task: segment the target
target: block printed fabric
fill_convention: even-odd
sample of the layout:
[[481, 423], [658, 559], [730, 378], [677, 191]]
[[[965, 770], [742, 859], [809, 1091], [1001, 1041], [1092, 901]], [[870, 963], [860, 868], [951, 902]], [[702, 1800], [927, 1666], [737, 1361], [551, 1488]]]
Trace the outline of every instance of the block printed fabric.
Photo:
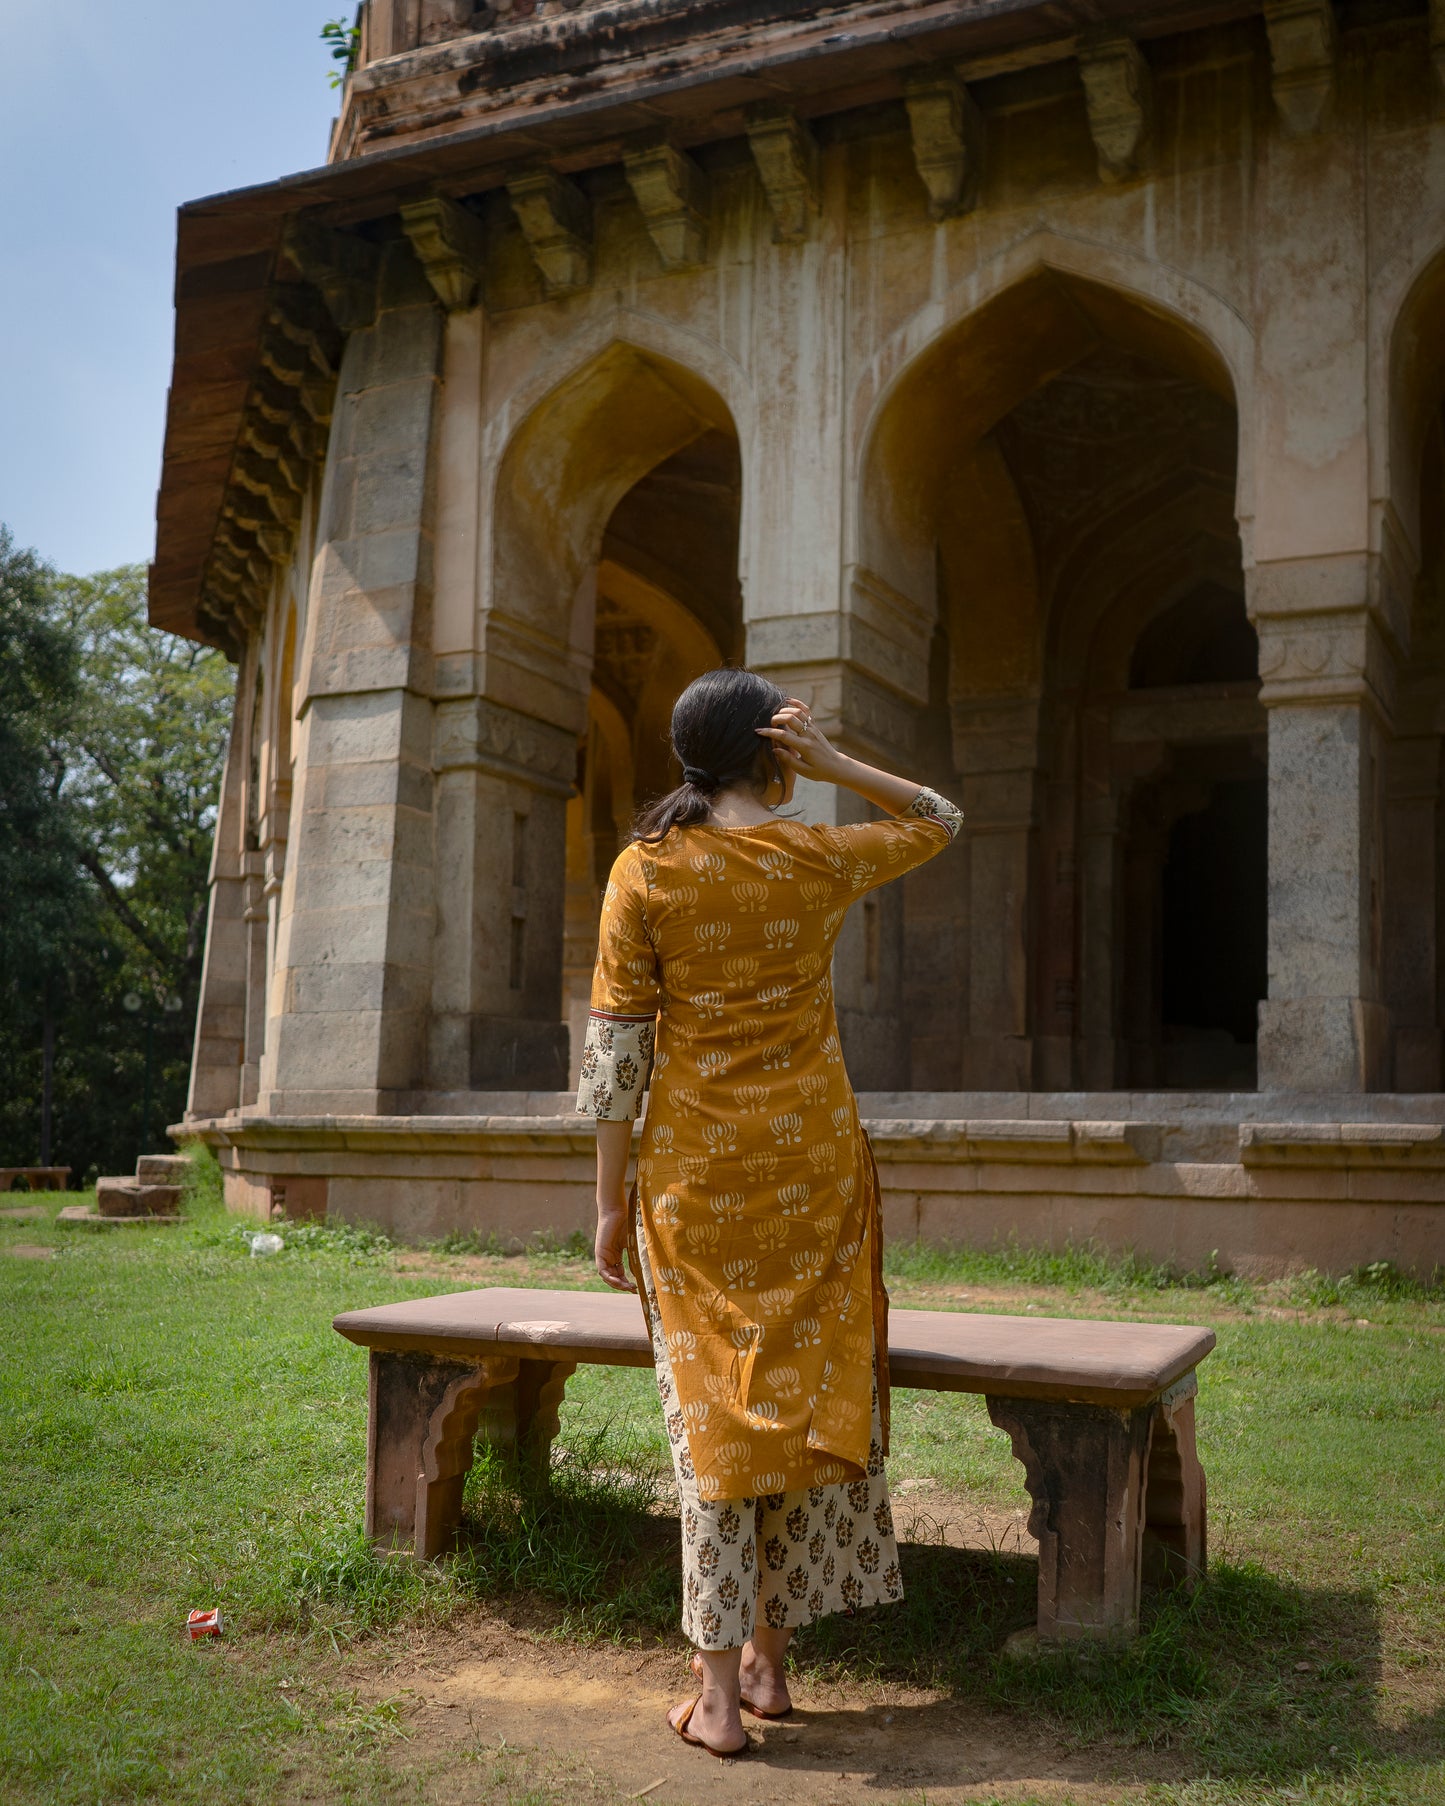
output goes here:
[[638, 1236], [638, 1275], [651, 1326], [656, 1378], [676, 1476], [682, 1537], [682, 1630], [698, 1648], [736, 1648], [750, 1640], [757, 1620], [773, 1628], [797, 1628], [827, 1614], [902, 1600], [903, 1586], [885, 1473], [878, 1391], [873, 1387], [870, 1449], [863, 1479], [735, 1500], [703, 1498], [699, 1495], [643, 1235]]
[[780, 819], [749, 827], [675, 829], [659, 845], [632, 844], [618, 855], [605, 894], [577, 1109], [606, 1121], [635, 1119], [651, 1074], [650, 1098], [637, 1167], [637, 1207], [698, 1492], [705, 1499], [739, 1499], [867, 1478], [876, 1356], [884, 1453], [887, 1446], [886, 1294], [882, 1286], [876, 1173], [843, 1064], [830, 981], [833, 946], [850, 903], [926, 861], [956, 837], [962, 818], [954, 806], [925, 789], [902, 817], [836, 828]]

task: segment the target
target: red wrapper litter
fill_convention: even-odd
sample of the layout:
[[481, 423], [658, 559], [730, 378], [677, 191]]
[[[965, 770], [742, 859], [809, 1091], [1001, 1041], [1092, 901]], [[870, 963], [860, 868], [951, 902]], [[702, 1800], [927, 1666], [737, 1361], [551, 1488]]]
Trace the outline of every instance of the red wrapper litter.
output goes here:
[[187, 1622], [190, 1639], [194, 1641], [209, 1637], [219, 1637], [222, 1633], [222, 1621], [219, 1607], [209, 1610], [194, 1610], [189, 1613]]

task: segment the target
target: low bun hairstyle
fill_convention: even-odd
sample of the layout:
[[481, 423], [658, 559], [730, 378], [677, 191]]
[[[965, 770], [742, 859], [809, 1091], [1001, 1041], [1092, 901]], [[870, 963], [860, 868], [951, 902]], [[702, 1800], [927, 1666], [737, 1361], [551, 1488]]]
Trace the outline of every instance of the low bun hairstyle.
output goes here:
[[674, 828], [699, 824], [708, 820], [714, 798], [723, 790], [744, 782], [763, 792], [771, 780], [784, 781], [773, 741], [759, 736], [756, 730], [769, 725], [788, 699], [782, 689], [749, 669], [728, 667], [707, 672], [687, 687], [674, 705], [670, 730], [672, 749], [683, 769], [683, 784], [640, 810], [633, 824], [633, 838], [646, 844], [659, 843]]

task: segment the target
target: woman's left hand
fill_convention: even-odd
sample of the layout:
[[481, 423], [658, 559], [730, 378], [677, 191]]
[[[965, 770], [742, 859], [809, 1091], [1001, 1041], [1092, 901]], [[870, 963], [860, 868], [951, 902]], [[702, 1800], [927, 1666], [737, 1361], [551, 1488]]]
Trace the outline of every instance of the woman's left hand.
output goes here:
[[594, 1247], [596, 1270], [609, 1287], [623, 1292], [636, 1292], [636, 1287], [624, 1270], [622, 1262], [628, 1239], [628, 1216], [626, 1207], [604, 1207], [599, 1204], [597, 1229]]

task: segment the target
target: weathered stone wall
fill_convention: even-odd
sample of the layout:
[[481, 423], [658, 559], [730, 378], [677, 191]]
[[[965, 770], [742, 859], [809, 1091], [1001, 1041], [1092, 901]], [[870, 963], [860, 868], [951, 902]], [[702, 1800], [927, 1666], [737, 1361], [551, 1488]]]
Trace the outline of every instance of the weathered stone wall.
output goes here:
[[[666, 694], [719, 655], [740, 655], [807, 699], [840, 744], [958, 793], [969, 817], [964, 848], [849, 921], [835, 975], [855, 1083], [869, 1090], [1060, 1092], [1177, 1085], [1209, 1055], [1160, 1042], [1158, 886], [1178, 822], [1226, 784], [1268, 784], [1267, 995], [1259, 1012], [1259, 1091], [1324, 1098], [1441, 1087], [1440, 743], [1445, 714], [1439, 515], [1445, 132], [1423, 15], [1340, 34], [1337, 55], [1298, 52], [1257, 18], [1152, 42], [1143, 68], [1118, 46], [969, 83], [914, 86], [908, 98], [682, 151], [647, 146], [606, 167], [479, 198], [464, 224], [476, 278], [461, 282], [412, 229], [386, 243], [381, 311], [348, 341], [308, 574], [279, 581], [252, 662], [272, 668], [300, 587], [293, 821], [265, 842], [245, 822], [249, 736], [276, 741], [281, 719], [246, 678], [223, 803], [193, 1111], [207, 1118], [253, 1102], [260, 1119], [458, 1112], [484, 1090], [551, 1090], [567, 1081], [566, 1009], [577, 1007], [598, 883], [632, 800], [657, 784]], [[1259, 636], [1255, 670], [1138, 677], [1148, 628], [1206, 595]], [[1236, 1148], [1204, 1162], [1236, 1199], [1263, 1197]], [[1086, 1185], [1143, 1195], [1106, 1162]], [[492, 1209], [465, 1187], [452, 1214]]]

